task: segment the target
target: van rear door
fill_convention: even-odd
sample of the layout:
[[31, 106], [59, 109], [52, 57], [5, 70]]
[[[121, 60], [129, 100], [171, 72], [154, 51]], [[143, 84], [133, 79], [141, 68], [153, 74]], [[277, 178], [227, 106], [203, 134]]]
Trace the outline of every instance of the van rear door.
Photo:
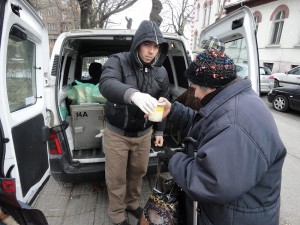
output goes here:
[[0, 113], [0, 123], [1, 139], [0, 148], [1, 176], [6, 176], [11, 168], [10, 176], [16, 180], [16, 187], [17, 199], [26, 203], [30, 202], [37, 193], [39, 189], [49, 176], [49, 165], [47, 145], [48, 130], [45, 123], [47, 117], [46, 112], [44, 90], [44, 77], [48, 72], [49, 52], [47, 31], [42, 21], [39, 17], [26, 1], [18, 0], [1, 0], [0, 5], [0, 101], [1, 108]]
[[253, 90], [258, 94], [260, 93], [259, 88], [260, 84], [259, 69], [259, 62], [257, 45], [256, 36], [256, 26], [253, 15], [251, 11], [248, 7], [245, 6], [229, 14], [225, 17], [217, 21], [210, 26], [203, 30], [200, 37], [200, 44], [203, 39], [209, 36], [215, 36], [225, 43], [225, 53], [233, 59], [236, 64], [241, 64], [248, 69], [247, 74], [247, 79], [251, 80]]

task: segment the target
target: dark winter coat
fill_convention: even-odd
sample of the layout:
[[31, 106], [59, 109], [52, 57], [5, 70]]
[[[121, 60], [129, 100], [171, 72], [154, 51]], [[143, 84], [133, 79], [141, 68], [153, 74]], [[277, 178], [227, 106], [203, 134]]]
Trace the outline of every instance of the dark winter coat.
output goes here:
[[[191, 199], [198, 202], [199, 207], [198, 224], [212, 225], [279, 225], [279, 219], [281, 177], [282, 167], [286, 153], [286, 149], [281, 140], [275, 122], [271, 113], [265, 104], [251, 88], [251, 83], [247, 80], [241, 80], [230, 85], [222, 90], [197, 112], [176, 102], [172, 106], [169, 116], [169, 120], [182, 129], [189, 128], [188, 135], [197, 141], [186, 145], [189, 156], [183, 153], [176, 153], [171, 159], [168, 166], [177, 183]], [[195, 150], [197, 157], [192, 157]]]
[[[134, 92], [138, 91], [149, 94], [157, 99], [162, 96], [168, 98], [169, 96], [169, 82], [166, 69], [162, 66], [168, 50], [168, 45], [157, 25], [152, 21], [143, 21], [136, 32], [132, 42], [130, 52], [119, 53], [111, 56], [103, 66], [99, 87], [101, 93], [107, 100], [105, 111], [105, 115], [108, 122], [112, 125], [127, 132], [127, 133], [149, 129], [153, 124], [152, 122], [148, 121], [144, 118], [144, 113], [136, 106], [131, 103], [130, 97]], [[137, 49], [140, 44], [146, 41], [151, 41], [159, 44], [160, 48], [159, 54], [156, 57], [151, 64], [145, 65], [139, 60]], [[160, 123], [155, 123], [154, 130], [161, 134], [165, 127], [165, 120]]]

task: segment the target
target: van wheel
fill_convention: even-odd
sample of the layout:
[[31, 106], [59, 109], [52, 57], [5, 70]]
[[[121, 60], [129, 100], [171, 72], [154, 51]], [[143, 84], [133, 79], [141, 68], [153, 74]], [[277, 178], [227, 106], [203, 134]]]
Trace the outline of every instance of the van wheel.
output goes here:
[[273, 101], [273, 108], [278, 111], [282, 112], [286, 112], [289, 108], [289, 105], [288, 100], [285, 96], [281, 95], [279, 95], [275, 97]]
[[276, 78], [274, 81], [274, 88], [281, 86], [280, 85], [278, 80]]

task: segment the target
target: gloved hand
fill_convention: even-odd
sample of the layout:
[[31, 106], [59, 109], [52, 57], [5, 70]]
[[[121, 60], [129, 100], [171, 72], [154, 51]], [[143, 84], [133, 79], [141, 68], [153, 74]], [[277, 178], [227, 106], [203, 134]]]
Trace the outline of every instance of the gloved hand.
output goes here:
[[170, 158], [171, 159], [173, 155], [177, 153], [178, 152], [173, 151], [169, 148], [165, 148], [163, 152], [161, 152], [157, 153], [157, 155], [161, 162], [162, 161], [166, 166], [167, 168], [168, 166]]
[[131, 101], [142, 110], [145, 114], [149, 114], [154, 111], [157, 106], [157, 103], [158, 101], [150, 95], [145, 93], [138, 92], [134, 92], [131, 97]]

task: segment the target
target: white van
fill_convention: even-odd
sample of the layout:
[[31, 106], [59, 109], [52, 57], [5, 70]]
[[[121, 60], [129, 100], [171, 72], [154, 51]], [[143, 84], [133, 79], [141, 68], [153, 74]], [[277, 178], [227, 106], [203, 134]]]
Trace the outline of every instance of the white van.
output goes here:
[[[101, 75], [99, 69], [111, 54], [123, 51], [128, 51], [135, 31], [131, 30], [75, 30], [61, 34], [55, 44], [50, 61], [48, 55], [48, 42], [47, 31], [36, 13], [24, 2], [20, 0], [5, 0], [0, 3], [0, 38], [1, 43], [0, 56], [0, 106], [0, 138], [1, 176], [10, 176], [15, 178], [17, 186], [17, 198], [26, 202], [32, 200], [39, 188], [46, 180], [50, 173], [57, 181], [70, 183], [97, 180], [104, 176], [105, 153], [101, 150], [102, 143], [101, 132], [105, 126], [105, 117], [104, 112], [105, 100], [97, 90], [97, 81]], [[203, 31], [200, 41], [207, 36], [216, 36], [225, 42], [226, 52], [230, 49], [229, 56], [236, 57], [240, 49], [228, 48], [237, 40], [244, 41], [243, 57], [248, 64], [249, 72], [254, 90], [258, 93], [259, 81], [259, 72], [254, 20], [251, 11], [247, 8], [241, 8]], [[181, 38], [176, 35], [164, 33], [164, 37], [169, 44], [169, 52], [164, 64], [170, 77], [172, 101], [188, 87], [188, 83], [184, 76], [184, 72], [190, 62], [190, 57]], [[165, 135], [165, 145], [175, 148], [180, 146], [179, 139], [172, 127], [168, 126]], [[156, 165], [156, 153], [161, 149], [153, 147], [149, 151], [149, 170]]]

